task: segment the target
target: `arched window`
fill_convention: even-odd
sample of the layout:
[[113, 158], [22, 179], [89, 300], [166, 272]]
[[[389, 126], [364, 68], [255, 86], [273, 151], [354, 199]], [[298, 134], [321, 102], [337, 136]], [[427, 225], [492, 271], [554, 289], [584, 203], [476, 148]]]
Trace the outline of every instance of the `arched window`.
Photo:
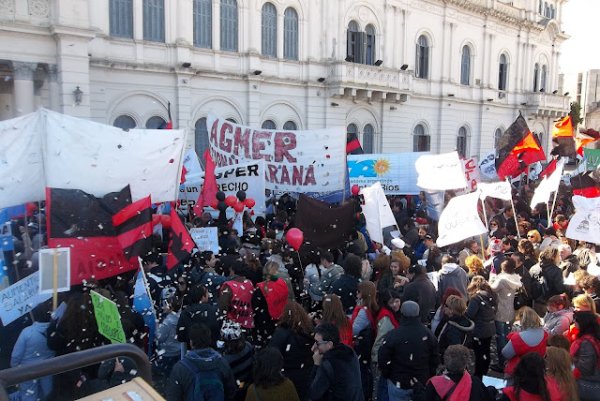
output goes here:
[[271, 120], [266, 120], [262, 123], [261, 128], [266, 129], [274, 130], [277, 129], [276, 126], [275, 122]]
[[362, 63], [362, 55], [363, 35], [361, 31], [360, 33], [359, 27], [356, 21], [352, 20], [348, 25], [347, 36], [347, 54], [346, 61], [358, 63]]
[[233, 118], [227, 118], [226, 121], [228, 121], [232, 123], [237, 124], [237, 121]]
[[553, 5], [551, 5], [550, 8], [550, 18], [554, 19], [555, 17], [555, 9]]
[[290, 60], [298, 60], [298, 14], [294, 8], [289, 7], [285, 10], [284, 15], [284, 58]]
[[110, 0], [109, 7], [110, 22], [109, 23], [110, 35], [113, 36], [127, 38], [133, 38], [133, 0]]
[[114, 120], [113, 125], [113, 126], [126, 130], [132, 129], [136, 127], [136, 123], [134, 119], [131, 117], [127, 115], [120, 115]]
[[462, 85], [470, 85], [470, 77], [471, 55], [471, 50], [469, 46], [465, 45], [462, 50], [461, 61], [461, 76], [460, 81]]
[[220, 9], [220, 50], [238, 52], [238, 19], [237, 0], [221, 0]]
[[203, 117], [196, 121], [195, 126], [195, 149], [196, 153], [199, 157], [201, 165], [204, 165], [204, 158], [203, 156], [205, 151], [209, 146], [209, 142], [207, 124], [207, 118]]
[[494, 133], [494, 148], [497, 150], [500, 139], [501, 138], [503, 133], [501, 129], [499, 128], [497, 128]]
[[358, 134], [358, 127], [353, 123], [352, 123], [347, 126], [347, 134], [354, 134], [356, 137]]
[[505, 54], [501, 54], [499, 62], [499, 72], [498, 85], [498, 89], [503, 91], [507, 90], [507, 85], [508, 63], [508, 59], [506, 55]]
[[414, 129], [413, 136], [413, 152], [421, 152], [430, 151], [430, 136], [426, 134], [425, 128], [422, 124], [418, 124]]
[[297, 126], [295, 122], [293, 121], [288, 121], [283, 125], [283, 129], [286, 130], [297, 130]]
[[546, 88], [547, 80], [547, 66], [545, 65], [542, 66], [540, 81], [540, 91], [545, 90], [543, 91], [548, 91], [548, 88]]
[[369, 65], [373, 65], [375, 62], [375, 28], [371, 25], [367, 25], [365, 35], [366, 33], [366, 45], [365, 64]]
[[549, 17], [550, 11], [550, 10], [549, 6], [547, 2], [545, 2], [544, 5], [544, 15], [545, 17]]
[[416, 50], [415, 75], [417, 78], [421, 78], [425, 79], [428, 78], [429, 66], [429, 43], [427, 37], [422, 35], [417, 39]]
[[212, 48], [212, 0], [194, 0], [193, 6], [194, 36], [194, 46], [202, 48]]
[[457, 151], [460, 157], [465, 158], [467, 155], [468, 147], [468, 143], [467, 128], [463, 126], [464, 127], [460, 127], [458, 132], [456, 146]]
[[263, 5], [261, 14], [262, 28], [262, 55], [270, 57], [277, 57], [277, 11], [275, 6], [271, 3], [268, 2]]
[[162, 129], [166, 126], [166, 122], [162, 117], [158, 116], [153, 116], [147, 120], [146, 125], [145, 124], [146, 129]]
[[164, 0], [143, 0], [143, 36], [144, 40], [158, 42], [165, 42], [165, 29]]
[[363, 141], [362, 145], [364, 153], [373, 153], [374, 151], [374, 145], [375, 135], [373, 126], [370, 124], [366, 124], [363, 130]]
[[534, 66], [533, 85], [533, 92], [537, 92], [539, 88], [538, 86], [539, 78], [539, 64], [537, 63], [536, 62]]

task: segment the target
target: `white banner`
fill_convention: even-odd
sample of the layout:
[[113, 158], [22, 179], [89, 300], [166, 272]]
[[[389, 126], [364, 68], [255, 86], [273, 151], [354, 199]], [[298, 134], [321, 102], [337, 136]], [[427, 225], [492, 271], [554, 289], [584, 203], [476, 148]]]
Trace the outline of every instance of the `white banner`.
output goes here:
[[[246, 192], [247, 198], [251, 198], [255, 200], [256, 204], [253, 209], [255, 213], [260, 215], [264, 214], [265, 208], [265, 170], [263, 161], [259, 161], [227, 167], [220, 167], [215, 169], [215, 175], [219, 192], [222, 191], [227, 195], [236, 195], [237, 191], [242, 190]], [[192, 207], [197, 201], [201, 187], [203, 184], [204, 176], [203, 174], [192, 181], [188, 180], [184, 185], [180, 186], [180, 190], [179, 199], [182, 205]]]
[[486, 178], [490, 180], [498, 180], [497, 170], [495, 164], [495, 151], [491, 151], [482, 157], [479, 163], [479, 167], [481, 174]]
[[193, 182], [198, 180], [203, 175], [203, 171], [201, 166], [197, 155], [194, 149], [189, 149], [185, 154], [183, 161], [183, 165], [186, 170], [185, 181]]
[[462, 189], [467, 187], [465, 176], [463, 169], [463, 164], [459, 158], [458, 154], [455, 150], [454, 152], [436, 155], [423, 155], [416, 160], [415, 165], [418, 175], [417, 185], [423, 189], [434, 190], [441, 190]]
[[345, 160], [346, 133], [343, 127], [316, 130], [296, 131], [256, 129], [235, 124], [210, 114], [207, 119], [211, 153], [217, 166], [232, 166], [242, 162], [265, 160], [266, 178], [267, 189], [290, 192], [325, 192], [343, 189], [346, 165], [343, 161]]
[[362, 188], [368, 187], [379, 181], [386, 195], [418, 195], [421, 190], [417, 185], [417, 173], [415, 165], [416, 159], [426, 153], [420, 152], [409, 152], [405, 153], [348, 155], [347, 160], [350, 185], [357, 185]]
[[369, 187], [363, 188], [360, 193], [364, 196], [365, 203], [362, 207], [362, 211], [365, 217], [367, 230], [371, 239], [376, 242], [383, 244], [383, 230], [385, 227], [394, 226], [397, 224], [394, 216], [381, 185], [379, 182], [378, 182]]
[[438, 226], [439, 236], [437, 240], [437, 245], [441, 247], [456, 243], [467, 238], [479, 235], [488, 232], [485, 226], [482, 222], [478, 214], [477, 209], [480, 193], [477, 191], [468, 194], [452, 198], [441, 214]]
[[31, 310], [39, 304], [51, 298], [52, 294], [39, 294], [39, 272], [35, 272], [0, 292], [0, 318], [4, 326], [9, 324]]
[[533, 208], [540, 203], [548, 203], [551, 193], [557, 191], [559, 186], [562, 175], [565, 160], [566, 159], [562, 158], [557, 162], [555, 171], [548, 177], [544, 177], [535, 190], [534, 194], [531, 200], [530, 206], [533, 210]]
[[596, 244], [600, 244], [600, 198], [587, 198], [577, 195], [572, 198], [575, 209], [575, 214], [571, 217], [566, 233], [566, 237], [571, 239], [583, 241]]
[[484, 183], [480, 183], [476, 186], [481, 192], [480, 199], [484, 199], [490, 197], [504, 200], [509, 201], [512, 199], [512, 189], [510, 183], [506, 181], [498, 181], [500, 182]]
[[191, 236], [200, 252], [205, 251], [212, 251], [215, 255], [221, 253], [219, 252], [218, 235], [218, 227], [202, 227], [200, 228], [193, 228], [189, 230]]

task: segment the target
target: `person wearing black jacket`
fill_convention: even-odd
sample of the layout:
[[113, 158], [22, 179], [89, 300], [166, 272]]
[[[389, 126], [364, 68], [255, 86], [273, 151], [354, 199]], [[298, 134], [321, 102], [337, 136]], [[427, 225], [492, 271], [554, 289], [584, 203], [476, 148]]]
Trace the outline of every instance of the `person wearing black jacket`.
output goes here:
[[473, 331], [475, 327], [475, 323], [469, 319], [464, 315], [466, 310], [466, 302], [462, 297], [455, 295], [450, 295], [446, 300], [443, 309], [446, 318], [438, 325], [435, 333], [438, 339], [440, 355], [443, 356], [448, 347], [454, 345], [468, 345], [473, 336]]
[[558, 249], [554, 247], [547, 247], [539, 254], [539, 263], [530, 268], [530, 274], [533, 280], [532, 296], [534, 299], [534, 309], [542, 318], [547, 312], [547, 300], [553, 296], [561, 294], [566, 291], [562, 272], [558, 266], [560, 263], [560, 255]]
[[348, 254], [345, 259], [343, 265], [344, 273], [331, 285], [331, 293], [335, 294], [339, 296], [346, 314], [351, 315], [356, 303], [356, 292], [361, 278], [362, 264], [361, 258], [353, 254]]
[[364, 401], [358, 357], [351, 348], [341, 343], [338, 327], [330, 323], [323, 323], [315, 328], [313, 351], [313, 361], [315, 366], [312, 371], [308, 396], [310, 400], [320, 400], [327, 396], [329, 401]]
[[387, 379], [388, 391], [390, 400], [407, 400], [418, 393], [422, 392], [428, 379], [434, 375], [439, 362], [438, 342], [433, 334], [419, 319], [419, 305], [413, 301], [405, 301], [401, 307], [402, 317], [398, 328], [393, 330], [386, 335], [385, 342], [380, 348], [378, 354], [378, 365], [381, 371], [381, 377]]
[[419, 305], [421, 322], [424, 324], [429, 324], [437, 307], [437, 296], [435, 287], [427, 276], [425, 267], [415, 264], [408, 269], [408, 276], [411, 281], [405, 285], [402, 297], [402, 301], [414, 301]]
[[214, 347], [220, 338], [220, 333], [222, 320], [218, 318], [218, 311], [217, 307], [209, 302], [208, 290], [203, 285], [196, 285], [190, 289], [189, 297], [191, 304], [184, 308], [178, 320], [176, 336], [180, 342], [189, 343], [188, 330], [194, 324], [204, 323], [210, 329]]

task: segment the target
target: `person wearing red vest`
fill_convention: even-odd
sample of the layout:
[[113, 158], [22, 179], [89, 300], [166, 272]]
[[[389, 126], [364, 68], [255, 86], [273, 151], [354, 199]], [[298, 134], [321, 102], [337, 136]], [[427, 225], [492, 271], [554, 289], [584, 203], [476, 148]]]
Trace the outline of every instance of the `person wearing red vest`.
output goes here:
[[504, 371], [507, 376], [512, 376], [516, 367], [523, 355], [534, 352], [542, 356], [545, 356], [548, 333], [543, 328], [538, 314], [531, 307], [523, 307], [519, 312], [519, 318], [521, 331], [509, 333], [507, 337], [508, 342], [502, 350], [502, 355], [506, 358], [507, 362]]
[[258, 345], [265, 345], [269, 340], [275, 330], [277, 322], [280, 318], [288, 300], [289, 290], [287, 283], [277, 275], [279, 267], [278, 263], [272, 261], [266, 263], [263, 269], [263, 273], [265, 281], [258, 283], [252, 297], [252, 302], [255, 324], [255, 340]]
[[221, 285], [218, 303], [219, 310], [229, 320], [239, 323], [244, 330], [249, 331], [254, 327], [254, 315], [252, 307], [252, 296], [254, 291], [254, 287], [251, 281], [247, 279], [243, 276], [244, 266], [241, 261], [236, 261], [232, 264], [229, 279]]
[[581, 401], [587, 401], [600, 400], [600, 326], [597, 321], [597, 317], [592, 311], [581, 311], [574, 314], [574, 320], [579, 332], [575, 341], [571, 344], [570, 353], [573, 361], [574, 369], [573, 373], [575, 377]]
[[514, 384], [511, 386], [505, 387], [502, 391], [501, 401], [571, 401], [563, 399], [558, 383], [550, 376], [546, 375], [546, 371], [545, 362], [542, 356], [537, 353], [532, 352], [523, 356], [515, 369], [513, 378]]

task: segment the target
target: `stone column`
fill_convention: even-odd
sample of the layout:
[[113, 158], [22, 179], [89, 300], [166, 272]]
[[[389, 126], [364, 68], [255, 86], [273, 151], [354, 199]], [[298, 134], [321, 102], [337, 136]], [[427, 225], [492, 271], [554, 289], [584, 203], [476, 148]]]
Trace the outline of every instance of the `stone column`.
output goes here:
[[14, 74], [14, 92], [15, 116], [20, 116], [34, 111], [34, 85], [33, 80], [34, 72], [37, 66], [37, 63], [23, 62], [13, 62]]
[[276, 39], [277, 37], [276, 44], [277, 45], [276, 54], [278, 59], [283, 59], [284, 55], [284, 13], [277, 13]]

